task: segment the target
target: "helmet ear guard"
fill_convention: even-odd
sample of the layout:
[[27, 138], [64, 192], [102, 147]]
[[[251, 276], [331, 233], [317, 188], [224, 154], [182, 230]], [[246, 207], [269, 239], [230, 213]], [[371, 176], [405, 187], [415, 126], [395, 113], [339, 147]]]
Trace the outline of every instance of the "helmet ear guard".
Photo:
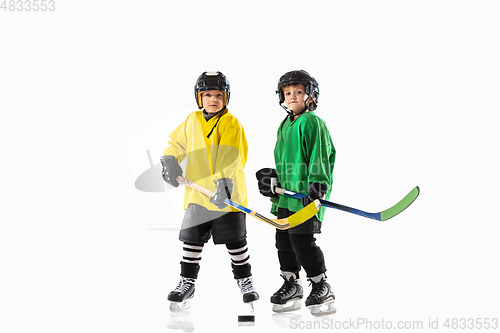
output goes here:
[[208, 71], [201, 74], [198, 78], [194, 88], [195, 99], [199, 109], [202, 109], [202, 92], [210, 90], [215, 90], [224, 92], [224, 107], [226, 107], [229, 102], [230, 94], [230, 87], [229, 83], [227, 79], [221, 72], [215, 71]]
[[[319, 89], [316, 93], [316, 91], [314, 91], [311, 93], [306, 93], [308, 96], [307, 100], [305, 101], [306, 107], [307, 105], [308, 110], [313, 111], [317, 109], [318, 100], [319, 94]], [[311, 103], [308, 102], [311, 101]]]

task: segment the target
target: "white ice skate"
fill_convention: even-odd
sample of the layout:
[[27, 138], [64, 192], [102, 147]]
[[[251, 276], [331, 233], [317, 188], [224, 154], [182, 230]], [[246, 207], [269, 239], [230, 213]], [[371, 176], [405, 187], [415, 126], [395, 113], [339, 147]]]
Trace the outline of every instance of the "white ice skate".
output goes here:
[[251, 277], [245, 277], [247, 278], [243, 278], [237, 279], [237, 283], [240, 290], [243, 295], [243, 302], [247, 304], [251, 307], [252, 311], [254, 310], [253, 302], [259, 299], [259, 296], [253, 284], [253, 281]]
[[326, 281], [326, 274], [322, 274], [315, 278], [309, 279], [312, 286], [312, 290], [309, 296], [306, 301], [306, 305], [309, 309], [311, 314], [314, 316], [319, 316], [330, 315], [336, 313], [336, 309], [334, 305], [335, 297], [332, 291], [330, 285]]
[[289, 272], [282, 272], [282, 276], [285, 281], [281, 288], [271, 297], [271, 303], [273, 304], [272, 311], [279, 313], [299, 310], [301, 308], [303, 295], [303, 290], [301, 280], [296, 278], [296, 274]]
[[170, 310], [173, 312], [189, 309], [191, 305], [191, 301], [194, 296], [195, 286], [195, 279], [187, 278], [181, 276], [180, 282], [174, 290], [174, 291], [170, 292], [168, 296], [168, 300], [171, 301]]

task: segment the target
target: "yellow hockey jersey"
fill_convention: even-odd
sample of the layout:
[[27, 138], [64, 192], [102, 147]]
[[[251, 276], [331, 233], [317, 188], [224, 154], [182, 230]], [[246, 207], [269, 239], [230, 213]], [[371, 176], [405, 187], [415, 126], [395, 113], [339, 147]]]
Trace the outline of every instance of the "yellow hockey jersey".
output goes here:
[[[231, 178], [234, 184], [232, 200], [244, 206], [247, 204], [247, 192], [245, 175], [243, 170], [247, 159], [248, 147], [245, 134], [242, 126], [238, 119], [226, 109], [222, 113], [219, 120], [219, 115], [212, 117], [207, 122], [202, 111], [196, 111], [189, 114], [185, 121], [178, 126], [170, 135], [170, 140], [168, 146], [164, 151], [164, 155], [173, 155], [179, 163], [186, 159], [186, 166], [184, 172], [186, 178], [210, 190], [215, 192], [217, 178]], [[208, 196], [190, 187], [185, 187], [184, 202], [184, 210], [191, 203], [198, 204], [214, 211], [239, 211], [232, 207], [228, 206], [221, 210], [211, 203]]]

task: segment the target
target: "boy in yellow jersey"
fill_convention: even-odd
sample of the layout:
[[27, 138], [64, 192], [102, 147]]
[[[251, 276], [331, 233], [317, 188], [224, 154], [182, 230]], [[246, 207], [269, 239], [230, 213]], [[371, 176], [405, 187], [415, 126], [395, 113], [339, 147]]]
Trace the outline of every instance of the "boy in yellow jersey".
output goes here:
[[243, 128], [238, 119], [227, 110], [230, 94], [230, 87], [227, 79], [221, 72], [204, 72], [198, 78], [194, 89], [196, 102], [201, 111], [192, 112], [170, 135], [170, 140], [162, 158], [162, 175], [165, 181], [173, 186], [178, 187], [177, 177], [182, 176], [181, 161], [186, 160], [186, 178], [216, 193], [212, 198], [190, 187], [185, 187], [184, 202], [185, 215], [182, 222], [179, 238], [183, 243], [183, 257], [181, 263], [181, 278], [177, 287], [167, 296], [171, 303], [171, 311], [188, 308], [195, 292], [195, 281], [198, 276], [203, 245], [213, 236], [214, 244], [225, 244], [230, 255], [233, 274], [242, 293], [244, 303], [250, 303], [260, 298], [253, 285], [246, 238], [246, 215], [223, 202], [227, 198], [246, 206], [247, 197], [246, 180], [243, 170], [247, 159], [248, 146]]

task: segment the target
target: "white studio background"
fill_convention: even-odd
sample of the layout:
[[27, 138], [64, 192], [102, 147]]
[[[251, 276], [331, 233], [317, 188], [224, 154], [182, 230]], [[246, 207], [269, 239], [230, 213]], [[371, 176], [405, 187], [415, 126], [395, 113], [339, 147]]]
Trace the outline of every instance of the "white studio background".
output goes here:
[[[162, 1], [55, 1], [55, 11], [29, 11], [8, 5], [0, 10], [0, 58], [1, 162], [0, 296], [2, 332], [23, 332], [46, 329], [56, 332], [103, 331], [234, 330], [241, 297], [232, 276], [224, 246], [206, 245], [194, 304], [189, 317], [175, 318], [169, 313], [166, 295], [177, 284], [182, 244], [176, 239], [181, 217], [182, 188], [152, 193], [136, 190], [135, 180], [151, 166], [146, 150], [156, 165], [168, 141], [168, 133], [196, 108], [192, 90], [197, 76], [207, 70], [222, 70], [232, 85], [230, 109], [245, 127], [250, 150], [246, 168], [250, 208], [269, 216], [269, 202], [258, 194], [254, 174], [260, 168], [273, 165], [273, 148], [277, 127], [285, 115], [274, 92], [280, 75], [292, 69], [306, 69], [321, 84], [318, 113], [327, 122], [338, 153], [332, 201], [369, 211], [379, 211], [392, 205], [418, 184], [422, 195], [407, 211], [384, 224], [330, 209], [318, 241], [326, 256], [329, 278], [338, 300], [335, 320], [420, 321], [439, 320], [440, 326], [448, 318], [499, 318], [498, 222], [498, 122], [500, 77], [499, 4], [495, 1], [322, 1], [184, 2]], [[295, 316], [273, 316], [268, 299], [282, 284], [274, 244], [274, 229], [249, 217], [247, 221], [254, 279], [262, 299], [256, 305], [256, 328], [303, 328], [292, 323], [308, 324], [313, 319], [304, 308]]]

